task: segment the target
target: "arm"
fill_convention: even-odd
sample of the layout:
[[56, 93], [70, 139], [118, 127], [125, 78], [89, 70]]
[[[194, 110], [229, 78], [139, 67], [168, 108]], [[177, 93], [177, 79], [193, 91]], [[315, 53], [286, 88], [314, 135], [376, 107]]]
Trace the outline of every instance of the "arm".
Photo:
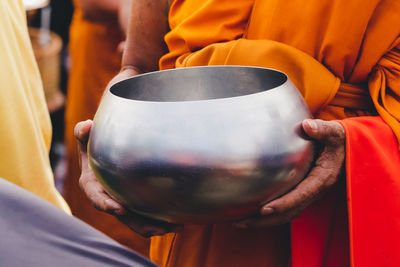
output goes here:
[[125, 37], [126, 37], [128, 29], [128, 26], [130, 18], [131, 9], [133, 0], [122, 0], [119, 6], [118, 15], [118, 21], [121, 29], [125, 35]]
[[95, 22], [102, 22], [104, 23], [117, 21], [120, 4], [127, 0], [78, 0], [82, 11], [83, 18], [88, 21]]
[[[108, 87], [117, 82], [143, 72], [158, 70], [158, 60], [165, 51], [165, 46], [163, 38], [168, 29], [167, 15], [169, 6], [167, 0], [133, 0], [129, 23], [129, 27], [127, 33], [127, 39], [123, 57], [122, 68], [121, 72], [110, 81]], [[94, 206], [101, 211], [107, 212], [115, 216], [134, 231], [144, 236], [162, 235], [168, 232], [175, 232], [180, 230], [182, 226], [154, 220], [133, 213], [127, 210], [120, 204], [109, 196], [95, 176], [89, 164], [87, 153], [87, 144], [90, 130], [92, 123], [89, 121], [78, 123], [75, 129], [75, 133], [78, 143], [82, 173], [79, 181], [81, 187]]]
[[129, 69], [135, 69], [139, 72], [146, 72], [158, 70], [158, 62], [162, 55], [166, 54], [167, 48], [163, 38], [169, 29], [168, 24], [168, 16], [169, 4], [167, 0], [133, 0], [128, 30], [127, 33], [127, 39], [122, 61], [122, 70]]
[[168, 22], [168, 13], [171, 0], [132, 0], [132, 5], [130, 14], [121, 15], [129, 18], [129, 23], [127, 31], [127, 38], [123, 50], [122, 67], [120, 73], [115, 76], [110, 82], [108, 86], [109, 87], [117, 82], [142, 73], [158, 70], [158, 63], [161, 56], [166, 54], [167, 48], [163, 38], [169, 29]]

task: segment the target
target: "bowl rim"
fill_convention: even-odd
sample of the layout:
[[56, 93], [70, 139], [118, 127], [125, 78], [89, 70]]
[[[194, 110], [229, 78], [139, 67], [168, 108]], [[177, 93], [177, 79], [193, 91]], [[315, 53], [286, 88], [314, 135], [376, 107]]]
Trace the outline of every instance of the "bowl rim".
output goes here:
[[[211, 101], [221, 101], [225, 100], [241, 98], [255, 96], [260, 94], [264, 94], [267, 92], [273, 91], [284, 86], [288, 83], [291, 83], [291, 81], [287, 74], [284, 72], [273, 68], [269, 68], [257, 66], [237, 65], [208, 65], [206, 66], [201, 66], [185, 67], [175, 68], [163, 70], [148, 72], [136, 75], [117, 82], [111, 86], [107, 89], [106, 93], [112, 95], [110, 96], [115, 97], [125, 101], [141, 103], [153, 103], [162, 104], [175, 103], [173, 104], [180, 103], [193, 103]], [[178, 101], [155, 101], [131, 99], [124, 97], [118, 95], [112, 92], [113, 88], [121, 83], [131, 79], [135, 79], [141, 77], [155, 74], [155, 73], [176, 71], [183, 69], [200, 69], [202, 68], [238, 68], [257, 69], [268, 70], [276, 72], [283, 75], [285, 79], [283, 83], [280, 85], [267, 90], [243, 95], [229, 97], [209, 99], [196, 100]]]

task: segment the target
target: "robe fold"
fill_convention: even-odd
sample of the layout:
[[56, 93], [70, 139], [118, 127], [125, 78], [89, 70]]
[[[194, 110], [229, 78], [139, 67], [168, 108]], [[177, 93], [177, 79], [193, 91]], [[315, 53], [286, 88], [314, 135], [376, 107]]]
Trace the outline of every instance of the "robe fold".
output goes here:
[[117, 51], [117, 45], [124, 39], [117, 26], [112, 26], [89, 22], [84, 20], [77, 1], [73, 1], [75, 8], [70, 31], [70, 42], [69, 47], [71, 62], [71, 67], [69, 75], [65, 119], [65, 142], [67, 153], [67, 162], [68, 166], [64, 186], [63, 194], [74, 215], [119, 242], [148, 257], [149, 240], [144, 238], [133, 232], [113, 216], [99, 211], [94, 208], [79, 186], [80, 171], [77, 144], [74, 135], [74, 127], [80, 121], [93, 118], [106, 85], [120, 70], [121, 59]]
[[263, 229], [236, 229], [227, 224], [199, 226], [187, 225], [181, 233], [152, 238], [150, 259], [163, 266], [296, 266], [397, 266], [400, 262], [400, 253], [396, 253], [396, 248], [400, 247], [400, 187], [400, 175], [398, 141], [400, 137], [400, 44], [400, 2], [391, 0], [353, 0], [311, 1], [253, 0], [242, 1], [222, 0], [175, 0], [170, 8], [169, 21], [171, 31], [164, 37], [170, 51], [160, 59], [160, 69], [210, 65], [246, 65], [273, 68], [285, 72], [301, 92], [315, 117], [326, 120], [339, 120], [346, 130], [346, 178], [341, 179], [324, 197], [314, 203], [291, 223], [290, 228], [286, 226]]

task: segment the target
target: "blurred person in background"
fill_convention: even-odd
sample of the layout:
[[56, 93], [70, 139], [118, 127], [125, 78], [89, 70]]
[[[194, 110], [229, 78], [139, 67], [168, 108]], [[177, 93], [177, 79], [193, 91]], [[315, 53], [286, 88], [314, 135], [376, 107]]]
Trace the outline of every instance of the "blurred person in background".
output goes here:
[[73, 0], [74, 12], [71, 25], [69, 49], [71, 62], [71, 68], [69, 73], [65, 117], [65, 143], [67, 155], [67, 172], [64, 183], [63, 195], [71, 208], [73, 215], [81, 219], [121, 243], [148, 257], [149, 240], [137, 235], [113, 216], [97, 211], [91, 204], [81, 190], [78, 182], [80, 174], [77, 146], [73, 134], [76, 123], [87, 118], [93, 118], [104, 90], [109, 80], [119, 72], [121, 65], [121, 56], [117, 49], [120, 44], [124, 41], [130, 9], [130, 0]]

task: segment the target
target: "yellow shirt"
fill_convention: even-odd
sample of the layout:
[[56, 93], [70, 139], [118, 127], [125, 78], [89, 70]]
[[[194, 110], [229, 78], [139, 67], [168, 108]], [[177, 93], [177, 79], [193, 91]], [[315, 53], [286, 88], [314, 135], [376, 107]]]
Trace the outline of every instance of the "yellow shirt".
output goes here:
[[0, 125], [0, 177], [10, 181], [26, 189], [68, 212], [69, 208], [54, 186], [54, 181], [48, 157], [51, 139], [51, 124], [45, 101], [42, 84], [28, 34], [25, 13], [21, 0], [0, 1]]

